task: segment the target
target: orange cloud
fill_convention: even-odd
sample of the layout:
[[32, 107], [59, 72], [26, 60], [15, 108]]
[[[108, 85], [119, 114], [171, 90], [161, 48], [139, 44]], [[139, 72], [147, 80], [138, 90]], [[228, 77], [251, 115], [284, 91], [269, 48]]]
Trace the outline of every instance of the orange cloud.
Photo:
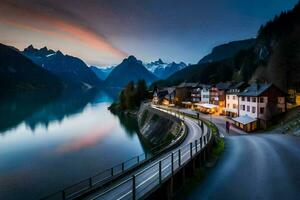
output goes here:
[[54, 22], [54, 23], [58, 29], [59, 29], [66, 33], [70, 34], [70, 35], [79, 39], [83, 42], [96, 49], [103, 51], [110, 52], [115, 55], [122, 58], [126, 56], [127, 55], [123, 52], [115, 48], [105, 40], [104, 39], [99, 37], [98, 35], [79, 26], [75, 26], [71, 24], [61, 20], [58, 20]]
[[64, 144], [58, 147], [56, 151], [56, 152], [60, 153], [64, 153], [78, 151], [84, 148], [92, 146], [97, 144], [102, 138], [111, 133], [114, 127], [114, 124], [108, 124], [105, 126], [97, 127], [95, 130], [95, 128], [89, 132], [85, 134], [80, 137], [73, 140], [69, 143]]
[[118, 59], [126, 57], [128, 55], [126, 53], [115, 47], [108, 41], [103, 37], [97, 33], [92, 31], [85, 27], [79, 24], [44, 13], [37, 10], [30, 10], [22, 9], [18, 7], [12, 7], [9, 5], [5, 5], [0, 11], [3, 14], [0, 14], [0, 22], [8, 24], [14, 27], [44, 34], [54, 36], [63, 42], [63, 40], [67, 39], [72, 40], [77, 40], [81, 42], [87, 46], [96, 50], [103, 54], [112, 56], [118, 58]]

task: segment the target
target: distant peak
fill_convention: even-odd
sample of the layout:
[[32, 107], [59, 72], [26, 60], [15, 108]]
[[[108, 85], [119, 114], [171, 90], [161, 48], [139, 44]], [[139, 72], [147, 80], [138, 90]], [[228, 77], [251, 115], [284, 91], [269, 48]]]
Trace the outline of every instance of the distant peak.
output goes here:
[[137, 60], [135, 56], [131, 55], [127, 58], [127, 60], [132, 61], [136, 61]]
[[158, 63], [163, 64], [164, 63], [160, 57], [157, 61]]
[[38, 49], [35, 49], [33, 45], [32, 44], [30, 45], [26, 48], [25, 47], [24, 51], [33, 51]]
[[34, 46], [32, 44], [28, 46], [27, 49], [34, 49]]
[[56, 55], [60, 55], [63, 56], [63, 54], [59, 49], [56, 53]]
[[40, 50], [44, 51], [48, 51], [48, 48], [46, 46], [40, 49]]

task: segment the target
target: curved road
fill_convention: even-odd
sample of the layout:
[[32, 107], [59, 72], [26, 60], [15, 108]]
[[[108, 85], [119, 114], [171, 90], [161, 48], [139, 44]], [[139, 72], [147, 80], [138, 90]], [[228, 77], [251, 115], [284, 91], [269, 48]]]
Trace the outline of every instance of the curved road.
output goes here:
[[[293, 200], [300, 199], [300, 137], [272, 133], [262, 134], [240, 135], [232, 128], [231, 133], [235, 136], [231, 136], [226, 135], [225, 140], [226, 144], [225, 149], [216, 166], [210, 171], [201, 184], [197, 186], [195, 190], [187, 197], [182, 198], [191, 200], [198, 199], [211, 199], [238, 200], [267, 199], [275, 200], [280, 199]], [[221, 122], [219, 118], [213, 117], [213, 122], [217, 121], [216, 125], [223, 131], [225, 121]]]
[[[162, 155], [158, 158], [135, 171], [131, 174], [122, 179], [117, 181], [114, 185], [107, 188], [103, 188], [92, 194], [84, 199], [132, 199], [132, 175], [135, 175], [136, 195], [137, 198], [140, 198], [158, 184], [159, 179], [158, 166], [159, 168], [158, 162], [161, 161], [162, 175], [163, 179], [170, 175], [172, 171], [171, 168], [171, 164], [172, 162], [171, 157], [172, 151], [174, 154], [174, 171], [178, 168], [179, 159], [178, 158], [179, 156], [178, 149], [181, 149], [181, 163], [183, 164], [189, 160], [190, 156], [190, 148], [189, 143], [199, 140], [201, 136], [207, 134], [207, 128], [205, 125], [203, 131], [195, 120], [185, 117], [184, 121], [188, 129], [188, 133], [186, 137], [182, 143], [177, 147]], [[193, 144], [193, 154], [195, 154], [195, 148]], [[200, 145], [198, 142], [198, 149], [200, 149]]]

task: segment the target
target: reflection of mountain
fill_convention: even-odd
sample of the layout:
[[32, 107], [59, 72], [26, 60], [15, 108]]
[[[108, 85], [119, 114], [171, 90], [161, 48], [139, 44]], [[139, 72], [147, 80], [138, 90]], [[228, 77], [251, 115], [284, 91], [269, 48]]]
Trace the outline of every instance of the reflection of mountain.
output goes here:
[[59, 122], [61, 121], [66, 117], [82, 112], [86, 105], [92, 101], [93, 101], [97, 93], [97, 90], [87, 90], [89, 91], [81, 92], [68, 92], [62, 93], [62, 95], [50, 103], [44, 106], [27, 119], [25, 119], [26, 125], [27, 125], [32, 129], [34, 130], [38, 125], [42, 125], [43, 126], [48, 127], [49, 123], [57, 121]]
[[50, 96], [49, 93], [43, 92], [25, 92], [27, 93], [22, 93], [14, 94], [14, 96], [3, 98], [0, 99], [0, 132], [3, 132], [17, 125], [47, 104], [55, 99], [55, 97], [54, 96]]
[[[50, 99], [47, 95], [40, 93], [29, 93], [18, 95], [11, 99], [2, 100], [0, 104], [0, 132], [4, 132], [6, 130], [14, 127], [24, 121], [31, 129], [35, 129], [37, 125], [41, 125], [47, 127], [51, 122], [56, 121], [60, 121], [69, 116], [78, 113], [82, 111], [87, 104], [95, 100], [95, 97], [98, 91], [96, 90], [90, 90], [83, 92], [66, 92], [62, 93], [59, 97]], [[48, 101], [44, 100], [48, 98]]]

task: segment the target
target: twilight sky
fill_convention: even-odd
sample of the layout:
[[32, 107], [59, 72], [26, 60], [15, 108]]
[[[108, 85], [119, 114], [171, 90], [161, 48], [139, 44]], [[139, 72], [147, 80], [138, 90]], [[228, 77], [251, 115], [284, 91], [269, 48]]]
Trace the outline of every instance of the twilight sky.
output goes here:
[[230, 41], [255, 37], [259, 26], [284, 10], [290, 10], [299, 0], [164, 0], [42, 0], [0, 0], [0, 43], [11, 45], [21, 49], [31, 44], [39, 48], [46, 46], [52, 49], [82, 58], [87, 63], [102, 66], [117, 64], [128, 55], [134, 55], [139, 59], [148, 62], [161, 58], [166, 61], [183, 61], [189, 63], [196, 63], [215, 46]]

